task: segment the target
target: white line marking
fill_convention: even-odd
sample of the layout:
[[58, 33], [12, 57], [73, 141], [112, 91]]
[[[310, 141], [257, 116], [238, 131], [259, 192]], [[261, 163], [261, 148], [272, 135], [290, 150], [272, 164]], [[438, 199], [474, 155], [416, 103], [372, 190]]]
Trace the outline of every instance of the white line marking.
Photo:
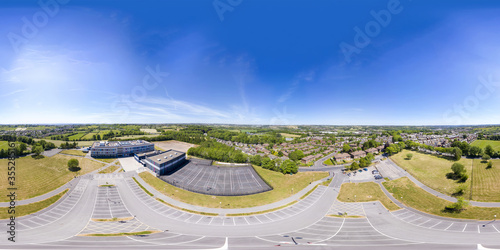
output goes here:
[[451, 227], [454, 223], [451, 223], [448, 227], [444, 229], [445, 231]]
[[430, 221], [432, 219], [428, 219], [428, 220], [417, 225], [419, 226], [426, 223]]
[[492, 226], [499, 234], [500, 232], [493, 224]]
[[442, 221], [440, 221], [434, 225], [428, 228], [433, 228], [438, 225], [442, 223]]
[[467, 226], [467, 225], [466, 223], [462, 231], [463, 232], [464, 232]]

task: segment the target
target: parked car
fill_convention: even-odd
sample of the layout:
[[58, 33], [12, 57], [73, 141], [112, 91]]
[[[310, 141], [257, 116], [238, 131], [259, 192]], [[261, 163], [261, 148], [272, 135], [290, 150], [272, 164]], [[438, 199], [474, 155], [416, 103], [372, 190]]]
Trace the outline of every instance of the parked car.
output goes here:
[[379, 174], [379, 171], [378, 170], [374, 170], [373, 169], [372, 174]]
[[375, 177], [374, 175], [375, 179], [380, 179], [384, 178], [380, 175], [375, 175]]
[[368, 171], [368, 169], [367, 168], [363, 168], [364, 171]]

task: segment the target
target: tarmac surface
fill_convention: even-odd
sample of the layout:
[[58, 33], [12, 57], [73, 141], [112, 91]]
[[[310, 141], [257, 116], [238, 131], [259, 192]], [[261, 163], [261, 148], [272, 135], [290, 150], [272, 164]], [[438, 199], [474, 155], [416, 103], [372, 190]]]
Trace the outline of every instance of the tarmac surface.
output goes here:
[[198, 193], [210, 195], [229, 196], [236, 196], [260, 193], [272, 190], [270, 186], [264, 182], [250, 165], [240, 166], [219, 166], [211, 165], [211, 161], [193, 159], [176, 171], [170, 174], [160, 176], [161, 179], [168, 183], [186, 190]]
[[[274, 249], [278, 246], [300, 249], [477, 249], [482, 246], [493, 249], [500, 249], [500, 221], [470, 221], [447, 219], [416, 212], [406, 208], [390, 212], [378, 202], [352, 203], [344, 203], [336, 200], [340, 185], [348, 180], [345, 175], [337, 173], [328, 187], [319, 186], [305, 198], [290, 206], [267, 213], [244, 216], [209, 216], [181, 211], [162, 203], [139, 188], [131, 177], [140, 178], [136, 173], [129, 172], [116, 174], [96, 175], [87, 175], [77, 178], [76, 183], [61, 200], [49, 207], [32, 215], [16, 218], [16, 242], [9, 242], [6, 230], [0, 232], [0, 249], [100, 249], [104, 248], [123, 249]], [[86, 236], [84, 235], [105, 233], [139, 233], [139, 235], [128, 235], [108, 237]], [[152, 231], [154, 234], [141, 234], [142, 231]], [[5, 225], [10, 221], [2, 220], [0, 224]], [[342, 217], [346, 212], [349, 217]]]

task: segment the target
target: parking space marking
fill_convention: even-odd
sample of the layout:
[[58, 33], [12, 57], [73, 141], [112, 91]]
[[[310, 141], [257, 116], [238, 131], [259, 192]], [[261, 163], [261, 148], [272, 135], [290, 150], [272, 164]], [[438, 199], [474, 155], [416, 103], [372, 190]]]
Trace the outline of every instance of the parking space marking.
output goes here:
[[463, 232], [464, 232], [467, 226], [467, 225], [466, 223], [462, 231]]
[[451, 223], [445, 230], [444, 228], [445, 231], [451, 227], [454, 223]]
[[492, 225], [493, 229], [494, 228], [499, 234], [500, 232], [495, 226], [496, 225]]

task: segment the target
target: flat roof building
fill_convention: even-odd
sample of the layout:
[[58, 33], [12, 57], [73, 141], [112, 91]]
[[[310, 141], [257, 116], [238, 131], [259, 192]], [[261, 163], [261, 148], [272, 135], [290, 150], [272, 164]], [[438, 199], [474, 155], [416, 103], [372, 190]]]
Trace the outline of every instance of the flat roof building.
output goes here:
[[185, 153], [179, 151], [173, 150], [169, 150], [159, 154], [150, 156], [141, 161], [144, 162], [145, 166], [146, 167], [158, 175], [164, 175], [174, 170], [185, 162]]
[[106, 141], [94, 142], [91, 148], [91, 156], [96, 158], [103, 157], [101, 158], [110, 157], [116, 157], [133, 156], [134, 154], [147, 152], [154, 151], [154, 144], [143, 140], [135, 140], [131, 141], [112, 141], [110, 142]]

